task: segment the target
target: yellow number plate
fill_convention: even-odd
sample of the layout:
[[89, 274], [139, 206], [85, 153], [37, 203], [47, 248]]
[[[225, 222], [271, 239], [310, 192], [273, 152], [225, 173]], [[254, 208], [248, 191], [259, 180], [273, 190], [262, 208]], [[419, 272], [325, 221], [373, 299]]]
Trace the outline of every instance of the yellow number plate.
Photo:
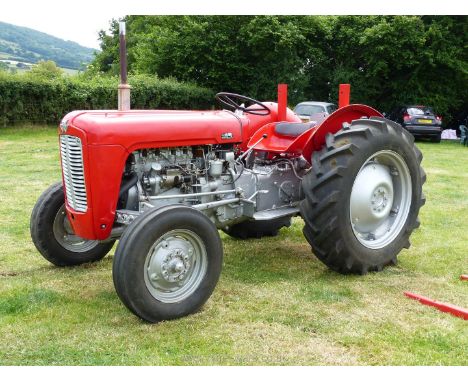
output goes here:
[[429, 119], [418, 119], [418, 121], [419, 123], [428, 124], [432, 123], [433, 121]]

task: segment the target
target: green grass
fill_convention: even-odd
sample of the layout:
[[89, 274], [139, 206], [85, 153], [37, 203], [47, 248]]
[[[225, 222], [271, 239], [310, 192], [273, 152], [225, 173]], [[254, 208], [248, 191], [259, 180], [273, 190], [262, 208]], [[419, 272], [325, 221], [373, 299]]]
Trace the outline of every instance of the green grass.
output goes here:
[[283, 229], [278, 237], [269, 239], [238, 241], [223, 235], [225, 255], [223, 274], [213, 296], [199, 313], [177, 320], [153, 325], [145, 324], [124, 308], [114, 291], [111, 274], [112, 253], [99, 263], [70, 268], [55, 268], [38, 254], [29, 237], [29, 216], [36, 199], [46, 187], [60, 179], [56, 130], [50, 128], [0, 129], [0, 338], [0, 365], [144, 365], [205, 364], [410, 365], [468, 365], [468, 327], [465, 321], [405, 298], [402, 291], [408, 290], [468, 308], [468, 283], [457, 280], [460, 274], [468, 272], [468, 169], [463, 159], [468, 157], [468, 150], [455, 143], [417, 143], [425, 155], [423, 163], [428, 179], [424, 189], [428, 201], [420, 214], [422, 225], [413, 235], [411, 248], [400, 253], [398, 265], [364, 276], [343, 276], [330, 271], [314, 257], [302, 235], [302, 221], [296, 218], [291, 229]]

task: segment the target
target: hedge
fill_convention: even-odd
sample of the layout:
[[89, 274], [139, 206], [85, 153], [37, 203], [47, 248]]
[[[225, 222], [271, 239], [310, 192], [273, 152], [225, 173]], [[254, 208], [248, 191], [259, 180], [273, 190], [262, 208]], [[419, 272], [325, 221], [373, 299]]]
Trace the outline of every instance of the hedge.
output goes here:
[[[88, 78], [84, 76], [68, 77], [61, 77], [53, 79], [36, 78], [29, 76], [0, 72], [0, 127], [18, 123], [36, 123], [57, 124], [66, 113], [73, 110], [116, 109], [117, 105], [117, 93], [118, 77], [98, 77]], [[212, 107], [214, 100], [214, 94], [211, 90], [187, 83], [182, 83], [172, 79], [160, 79], [146, 75], [129, 76], [129, 82], [132, 87], [131, 94], [131, 107], [135, 109], [208, 109]]]

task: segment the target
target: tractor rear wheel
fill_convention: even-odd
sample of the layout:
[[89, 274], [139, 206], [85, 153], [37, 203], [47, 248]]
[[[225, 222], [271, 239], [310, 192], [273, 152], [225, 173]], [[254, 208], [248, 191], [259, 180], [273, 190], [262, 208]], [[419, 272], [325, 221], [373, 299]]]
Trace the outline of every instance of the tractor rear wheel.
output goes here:
[[353, 273], [364, 274], [370, 271], [379, 271], [389, 264], [395, 264], [397, 255], [402, 249], [410, 246], [409, 238], [413, 230], [419, 226], [418, 216], [419, 210], [425, 201], [422, 191], [426, 176], [421, 166], [422, 154], [414, 144], [414, 138], [399, 125], [383, 118], [358, 119], [349, 124], [345, 123], [339, 133], [327, 135], [325, 147], [320, 151], [314, 153], [312, 159], [312, 170], [303, 178], [302, 187], [305, 197], [300, 206], [301, 214], [305, 221], [303, 232], [315, 255], [330, 268], [341, 273]]
[[273, 237], [278, 235], [279, 231], [282, 227], [290, 227], [291, 223], [291, 218], [289, 217], [278, 218], [278, 219], [262, 221], [245, 221], [223, 229], [223, 232], [234, 238], [240, 239], [257, 238], [267, 237], [268, 236]]
[[222, 243], [215, 225], [202, 212], [186, 206], [171, 205], [164, 207], [150, 210], [138, 217], [124, 232], [115, 253], [113, 268], [113, 280], [118, 296], [127, 308], [139, 317], [149, 322], [155, 322], [177, 318], [196, 312], [207, 300], [213, 292], [219, 278], [222, 266], [223, 252]]

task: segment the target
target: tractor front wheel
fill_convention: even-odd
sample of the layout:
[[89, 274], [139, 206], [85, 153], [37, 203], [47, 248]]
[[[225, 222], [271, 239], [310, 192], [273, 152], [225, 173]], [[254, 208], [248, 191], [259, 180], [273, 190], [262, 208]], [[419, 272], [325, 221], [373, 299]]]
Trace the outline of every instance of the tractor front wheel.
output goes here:
[[413, 230], [419, 226], [418, 213], [425, 200], [421, 189], [426, 177], [421, 165], [422, 154], [414, 144], [414, 138], [399, 125], [383, 118], [358, 119], [349, 124], [344, 124], [343, 128], [335, 135], [329, 134], [326, 138], [326, 145], [322, 150], [314, 153], [312, 159], [312, 170], [303, 179], [302, 186], [305, 197], [300, 206], [301, 214], [305, 221], [304, 234], [310, 244], [315, 255], [330, 268], [341, 273], [353, 273], [364, 274], [370, 271], [379, 271], [389, 264], [395, 264], [398, 253], [404, 248], [410, 248], [409, 238]]
[[157, 209], [153, 209], [143, 214], [128, 227], [121, 238], [115, 254], [113, 269], [113, 280], [118, 295], [126, 307], [139, 317], [149, 322], [155, 322], [181, 317], [197, 311], [211, 295], [218, 281], [222, 266], [223, 251], [222, 243], [215, 225], [200, 211], [184, 206], [171, 205]]
[[37, 201], [33, 209], [30, 220], [30, 232], [33, 242], [37, 249], [46, 260], [57, 266], [67, 266], [78, 265], [84, 263], [97, 261], [103, 258], [112, 248], [115, 241], [102, 242], [94, 240], [87, 240], [75, 235], [66, 215], [65, 204], [65, 200], [62, 183], [61, 182], [53, 185], [44, 191]]

